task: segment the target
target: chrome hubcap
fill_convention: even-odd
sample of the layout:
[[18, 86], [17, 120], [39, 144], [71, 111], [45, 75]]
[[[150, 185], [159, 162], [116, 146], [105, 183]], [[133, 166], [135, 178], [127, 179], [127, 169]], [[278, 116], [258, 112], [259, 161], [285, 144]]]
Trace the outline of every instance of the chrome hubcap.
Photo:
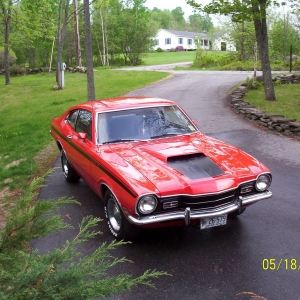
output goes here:
[[68, 177], [68, 171], [67, 160], [64, 153], [63, 155], [62, 153], [62, 163], [63, 171], [66, 177], [67, 175]]
[[118, 205], [114, 199], [110, 198], [107, 203], [107, 212], [109, 221], [112, 227], [115, 231], [119, 231], [121, 227], [121, 214]]

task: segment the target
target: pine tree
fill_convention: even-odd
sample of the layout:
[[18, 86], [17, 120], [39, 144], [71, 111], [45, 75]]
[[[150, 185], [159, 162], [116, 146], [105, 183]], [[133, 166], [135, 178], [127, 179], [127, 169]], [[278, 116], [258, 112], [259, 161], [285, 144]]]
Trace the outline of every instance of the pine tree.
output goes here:
[[76, 250], [76, 245], [87, 241], [100, 233], [91, 229], [99, 223], [100, 218], [85, 217], [79, 225], [79, 233], [70, 241], [66, 241], [63, 247], [41, 255], [35, 250], [30, 252], [28, 245], [32, 240], [63, 229], [72, 227], [62, 221], [62, 217], [52, 212], [66, 204], [77, 202], [71, 199], [61, 198], [56, 201], [35, 201], [39, 189], [47, 173], [42, 177], [33, 180], [25, 195], [16, 200], [13, 206], [7, 204], [7, 210], [5, 227], [0, 233], [0, 299], [6, 300], [41, 299], [92, 299], [96, 297], [106, 297], [124, 291], [141, 284], [153, 287], [151, 280], [167, 273], [154, 270], [149, 270], [139, 277], [133, 278], [127, 274], [123, 274], [113, 277], [106, 277], [106, 271], [117, 264], [128, 262], [126, 258], [117, 259], [110, 255], [110, 251], [126, 243], [114, 241], [108, 244], [104, 242], [92, 255], [84, 256]]

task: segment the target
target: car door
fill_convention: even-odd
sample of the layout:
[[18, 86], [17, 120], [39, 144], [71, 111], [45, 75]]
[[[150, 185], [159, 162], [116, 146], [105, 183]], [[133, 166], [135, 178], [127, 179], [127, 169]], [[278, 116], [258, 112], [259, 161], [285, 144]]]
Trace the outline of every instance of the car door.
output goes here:
[[92, 112], [85, 110], [74, 110], [76, 111], [71, 111], [67, 118], [67, 142], [64, 148], [68, 160], [74, 168], [85, 181], [87, 184], [92, 185], [90, 173], [90, 155], [93, 148], [92, 133]]

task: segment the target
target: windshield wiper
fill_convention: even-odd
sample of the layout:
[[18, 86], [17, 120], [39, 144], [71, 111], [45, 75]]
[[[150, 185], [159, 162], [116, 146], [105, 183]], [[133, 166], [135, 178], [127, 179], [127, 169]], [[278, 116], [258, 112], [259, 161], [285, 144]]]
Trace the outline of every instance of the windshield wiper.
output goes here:
[[164, 134], [153, 136], [149, 139], [152, 139], [159, 138], [172, 136], [176, 136], [180, 134], [181, 133], [164, 133]]
[[104, 144], [114, 143], [123, 142], [128, 142], [137, 141], [141, 141], [138, 139], [118, 139], [114, 140], [108, 141], [101, 143]]

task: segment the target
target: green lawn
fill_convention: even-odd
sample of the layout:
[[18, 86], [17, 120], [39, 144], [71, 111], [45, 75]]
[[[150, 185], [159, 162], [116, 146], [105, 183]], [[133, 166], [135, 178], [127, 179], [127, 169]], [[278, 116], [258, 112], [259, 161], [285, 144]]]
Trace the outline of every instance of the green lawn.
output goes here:
[[145, 63], [146, 65], [165, 64], [171, 63], [186, 62], [191, 62], [195, 59], [196, 51], [182, 51], [180, 52], [154, 52], [146, 54], [145, 55], [142, 59]]
[[300, 122], [300, 88], [299, 84], [292, 84], [288, 85], [275, 85], [275, 90], [277, 101], [265, 101], [264, 89], [256, 90], [252, 90], [246, 94], [245, 101], [246, 101], [255, 106], [270, 113], [278, 114], [283, 115], [287, 118], [293, 118]]
[[[49, 132], [51, 119], [61, 114], [69, 107], [87, 100], [87, 89], [86, 74], [78, 73], [71, 74], [65, 73], [65, 90], [52, 90], [55, 84], [55, 74], [34, 75], [19, 77], [12, 77], [10, 86], [4, 86], [4, 76], [0, 77], [2, 80], [2, 85], [0, 85], [0, 157], [0, 191], [6, 186], [12, 189], [18, 187], [27, 180], [40, 171], [38, 166], [41, 161], [36, 161], [35, 156], [50, 143], [51, 139]], [[168, 73], [152, 72], [137, 72], [117, 71], [98, 69], [95, 73], [96, 98], [104, 98], [118, 96], [161, 79], [168, 75]], [[49, 150], [39, 155], [42, 162], [44, 156], [47, 158]], [[19, 164], [8, 168], [7, 166], [12, 163], [16, 163], [21, 160]]]

